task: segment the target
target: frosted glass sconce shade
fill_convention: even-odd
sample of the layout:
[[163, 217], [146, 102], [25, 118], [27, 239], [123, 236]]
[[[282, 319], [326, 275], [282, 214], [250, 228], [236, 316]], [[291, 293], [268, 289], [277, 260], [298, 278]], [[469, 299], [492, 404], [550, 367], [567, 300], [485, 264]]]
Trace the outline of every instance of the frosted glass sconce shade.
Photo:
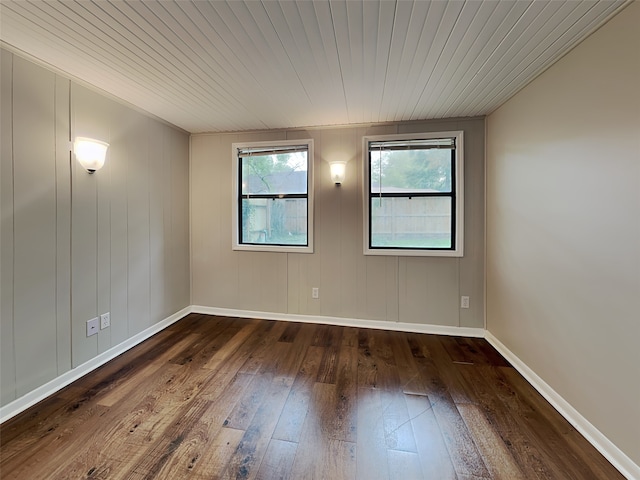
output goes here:
[[104, 165], [106, 154], [109, 144], [107, 143], [92, 139], [83, 137], [77, 137], [74, 143], [74, 152], [79, 163], [91, 174], [100, 169]]
[[343, 184], [345, 178], [346, 162], [332, 162], [330, 165], [330, 169], [332, 181], [337, 185]]

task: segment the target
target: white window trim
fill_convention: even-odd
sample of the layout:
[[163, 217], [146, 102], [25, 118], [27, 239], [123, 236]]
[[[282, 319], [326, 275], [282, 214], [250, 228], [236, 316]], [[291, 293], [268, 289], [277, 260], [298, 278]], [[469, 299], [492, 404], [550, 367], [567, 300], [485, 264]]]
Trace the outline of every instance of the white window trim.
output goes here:
[[[232, 183], [233, 187], [232, 216], [232, 250], [244, 251], [282, 252], [285, 253], [313, 253], [314, 249], [314, 177], [313, 173], [314, 167], [314, 156], [313, 139], [300, 139], [298, 140], [281, 140], [254, 142], [241, 142], [232, 144]], [[308, 217], [307, 246], [301, 246], [289, 245], [291, 246], [260, 244], [240, 244], [239, 241], [238, 207], [239, 185], [238, 170], [239, 166], [238, 161], [238, 148], [273, 146], [304, 145], [305, 143], [308, 148], [308, 186], [307, 199]]]
[[[404, 256], [449, 257], [463, 257], [464, 249], [464, 138], [463, 131], [444, 131], [413, 134], [402, 134], [367, 136], [363, 137], [363, 223], [363, 251], [365, 255]], [[456, 172], [455, 186], [456, 190], [456, 225], [455, 245], [453, 249], [443, 250], [434, 249], [430, 250], [424, 249], [395, 249], [369, 248], [369, 194], [370, 190], [369, 163], [369, 142], [376, 141], [446, 138], [456, 138], [456, 160], [455, 164]]]

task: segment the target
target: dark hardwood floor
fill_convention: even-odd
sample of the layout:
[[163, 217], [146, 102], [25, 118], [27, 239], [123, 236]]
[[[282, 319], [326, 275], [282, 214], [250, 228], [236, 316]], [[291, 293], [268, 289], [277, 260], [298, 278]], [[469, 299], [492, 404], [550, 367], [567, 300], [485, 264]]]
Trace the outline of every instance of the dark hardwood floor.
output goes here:
[[318, 325], [196, 315], [189, 316], [16, 417], [0, 426], [0, 475], [3, 480], [70, 479], [402, 479], [509, 479], [620, 479], [624, 478], [484, 340]]

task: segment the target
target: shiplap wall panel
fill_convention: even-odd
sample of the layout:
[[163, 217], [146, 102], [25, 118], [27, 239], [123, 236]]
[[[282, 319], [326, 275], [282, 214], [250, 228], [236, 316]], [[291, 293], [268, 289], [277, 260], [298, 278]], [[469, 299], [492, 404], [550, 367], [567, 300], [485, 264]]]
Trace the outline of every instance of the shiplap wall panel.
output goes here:
[[[457, 326], [483, 327], [484, 258], [481, 254], [483, 248], [484, 162], [483, 119], [470, 119], [333, 128], [299, 129], [273, 132], [193, 135], [192, 139], [191, 176], [191, 213], [193, 276], [192, 301], [194, 305], [297, 314]], [[386, 256], [367, 256], [363, 255], [362, 138], [367, 135], [455, 130], [462, 128], [466, 132], [466, 177], [471, 186], [465, 199], [469, 214], [466, 224], [467, 243], [480, 245], [471, 249], [468, 259], [433, 259]], [[313, 254], [233, 251], [231, 245], [232, 214], [231, 162], [233, 141], [314, 139], [315, 233], [315, 246]], [[347, 161], [347, 176], [342, 186], [336, 187], [330, 180], [328, 163], [333, 160]], [[471, 297], [472, 308], [462, 314], [459, 308], [461, 288]], [[319, 299], [311, 299], [312, 287], [319, 287]]]
[[[152, 119], [2, 49], [2, 204], [2, 397], [3, 406], [125, 340], [141, 330], [189, 306], [188, 135]], [[93, 175], [88, 174], [72, 156], [70, 138], [86, 136], [110, 142], [105, 166]], [[112, 326], [87, 339], [86, 321], [110, 310]], [[150, 257], [152, 251], [165, 261], [153, 269]], [[149, 146], [160, 146], [151, 153]]]
[[58, 75], [55, 82], [56, 143], [55, 147], [56, 169], [56, 248], [57, 252], [56, 265], [56, 313], [57, 323], [56, 327], [57, 343], [57, 374], [68, 371], [72, 366], [71, 349], [71, 252], [69, 247], [71, 240], [71, 203], [72, 199], [71, 182], [71, 154], [69, 145], [70, 141], [70, 81]]
[[[342, 267], [342, 239], [340, 233], [342, 226], [342, 218], [352, 214], [342, 202], [342, 196], [345, 190], [349, 190], [321, 180], [330, 176], [329, 163], [332, 159], [344, 158], [349, 153], [331, 147], [342, 144], [349, 136], [343, 132], [334, 129], [320, 132], [314, 143], [315, 153], [317, 158], [316, 165], [318, 180], [316, 184], [316, 198], [319, 202], [319, 207], [316, 212], [317, 218], [317, 224], [323, 227], [316, 232], [316, 250], [321, 254], [325, 251], [338, 253], [334, 255], [323, 256], [324, 260], [321, 265], [320, 280], [324, 290], [320, 292], [321, 298], [327, 299], [321, 303], [323, 315], [332, 315], [332, 312], [340, 311], [343, 298], [342, 292], [346, 291], [348, 298], [355, 298], [353, 289], [355, 268], [352, 272], [345, 272]], [[351, 302], [347, 301], [346, 306]]]
[[55, 74], [22, 59], [14, 57], [13, 68], [13, 154], [14, 160], [13, 183], [14, 260], [13, 271], [13, 315], [16, 389], [18, 397], [57, 375], [56, 332], [56, 181], [55, 154]]
[[177, 311], [176, 306], [180, 305], [184, 306], [189, 305], [190, 294], [191, 290], [190, 283], [191, 276], [189, 267], [190, 255], [190, 223], [189, 219], [190, 213], [189, 190], [189, 137], [183, 133], [167, 126], [165, 130], [167, 137], [170, 141], [171, 167], [171, 181], [170, 185], [172, 194], [171, 204], [172, 222], [171, 250], [173, 262], [170, 271], [170, 289], [175, 292], [171, 300], [170, 313]]
[[14, 261], [13, 255], [14, 243], [13, 198], [13, 124], [12, 120], [13, 104], [13, 56], [5, 51], [0, 49], [0, 103], [3, 107], [0, 111], [0, 168], [0, 304], [0, 403], [4, 404], [16, 399], [16, 385], [14, 348], [13, 295], [14, 288], [13, 283]]
[[[222, 246], [221, 231], [216, 224], [222, 221], [220, 203], [224, 194], [220, 192], [220, 178], [215, 172], [213, 159], [216, 152], [223, 148], [218, 145], [222, 141], [222, 137], [216, 137], [208, 135], [200, 135], [191, 137], [191, 150], [201, 152], [198, 156], [192, 155], [190, 161], [190, 181], [191, 189], [201, 192], [198, 204], [192, 201], [191, 210], [191, 235], [192, 241], [191, 267], [193, 283], [191, 294], [193, 298], [203, 298], [211, 291], [221, 291], [215, 283], [218, 277], [201, 275], [203, 271], [214, 270], [220, 268], [214, 261], [213, 252], [220, 250]], [[221, 286], [233, 283], [233, 279], [228, 279], [227, 282], [219, 282]], [[228, 208], [231, 217], [231, 199], [229, 199]], [[222, 292], [222, 297], [228, 297], [227, 292]], [[231, 248], [231, 242], [229, 238], [229, 251]], [[194, 171], [198, 171], [198, 175], [193, 175]], [[229, 180], [232, 174], [228, 171]]]
[[127, 215], [128, 223], [127, 227], [128, 241], [128, 280], [129, 294], [128, 301], [129, 335], [135, 334], [150, 326], [149, 307], [149, 277], [150, 265], [149, 242], [149, 169], [148, 142], [143, 141], [147, 138], [147, 120], [136, 112], [129, 112], [131, 122], [133, 126], [128, 133], [126, 139], [128, 151], [127, 166], [127, 190], [128, 202]]
[[[110, 200], [112, 184], [111, 171], [112, 162], [107, 159], [104, 166], [100, 171], [100, 175], [96, 177], [96, 204], [97, 226], [96, 251], [97, 271], [97, 296], [96, 303], [98, 316], [110, 311], [111, 297], [111, 244], [110, 233], [111, 223]], [[112, 329], [100, 329], [98, 336], [98, 353], [103, 353], [113, 346], [111, 337]], [[110, 132], [111, 116], [108, 102], [102, 101], [102, 110], [107, 112], [103, 127], [104, 141], [111, 142]]]
[[[485, 220], [485, 206], [484, 197], [485, 185], [484, 181], [475, 181], [474, 179], [484, 178], [485, 170], [483, 162], [467, 161], [465, 165], [465, 228], [468, 232], [465, 243], [465, 256], [459, 259], [459, 295], [470, 296], [470, 304], [468, 309], [460, 309], [460, 327], [477, 327], [477, 318], [484, 316], [484, 300], [485, 296], [483, 279], [485, 270], [485, 236], [475, 234], [484, 230]], [[474, 128], [473, 121], [460, 121], [456, 127], [465, 131], [465, 145], [466, 151], [473, 152], [485, 151], [485, 137], [484, 132]]]
[[111, 178], [110, 203], [110, 251], [111, 255], [110, 270], [110, 282], [111, 288], [110, 301], [111, 341], [116, 345], [126, 340], [129, 336], [128, 293], [129, 289], [127, 272], [128, 268], [128, 236], [127, 232], [128, 224], [128, 196], [126, 179], [128, 168], [127, 155], [128, 151], [125, 140], [131, 125], [125, 121], [127, 109], [119, 105], [113, 105], [110, 121], [111, 125], [111, 142], [108, 152], [109, 165], [108, 169]]
[[[174, 246], [173, 237], [173, 217], [174, 199], [179, 199], [181, 195], [187, 195], [183, 187], [179, 192], [173, 189], [173, 170], [184, 170], [184, 165], [179, 163], [184, 162], [184, 151], [188, 149], [188, 138], [180, 134], [176, 135], [176, 130], [164, 125], [162, 143], [163, 147], [162, 160], [155, 168], [162, 169], [161, 178], [161, 189], [157, 192], [159, 196], [153, 200], [162, 206], [163, 237], [155, 240], [160, 243], [164, 263], [163, 290], [151, 296], [151, 301], [161, 301], [162, 305], [161, 318], [165, 318], [173, 313], [176, 305], [181, 303], [185, 297], [190, 299], [190, 293], [184, 294], [184, 285], [176, 289], [176, 282], [184, 282], [183, 272], [187, 267], [188, 263], [178, 266], [180, 270], [174, 271], [174, 261], [179, 252], [179, 247]], [[155, 137], [150, 137], [148, 141], [153, 142]], [[175, 272], [177, 278], [171, 278]], [[163, 296], [162, 301], [157, 295]], [[189, 249], [188, 243], [184, 248]]]
[[[149, 160], [148, 180], [149, 194], [149, 313], [150, 319], [166, 317], [165, 302], [165, 274], [166, 270], [164, 251], [165, 239], [164, 212], [166, 207], [163, 201], [164, 180], [167, 175], [167, 161], [169, 157], [166, 153], [167, 142], [164, 137], [163, 133], [164, 126], [155, 122], [149, 122], [147, 139]], [[156, 140], [162, 138], [161, 143]]]
[[425, 258], [412, 258], [404, 257], [399, 259], [398, 275], [399, 279], [399, 321], [406, 323], [413, 323], [437, 325], [459, 326], [459, 259]]

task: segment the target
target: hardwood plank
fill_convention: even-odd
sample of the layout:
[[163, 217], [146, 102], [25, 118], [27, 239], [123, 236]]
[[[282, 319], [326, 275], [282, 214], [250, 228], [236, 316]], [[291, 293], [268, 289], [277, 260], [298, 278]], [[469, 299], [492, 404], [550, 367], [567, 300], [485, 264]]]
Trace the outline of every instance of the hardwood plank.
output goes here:
[[471, 433], [472, 437], [478, 448], [492, 479], [497, 480], [525, 480], [525, 476], [518, 466], [515, 460], [509, 451], [503, 440], [497, 433], [486, 418], [478, 405], [462, 404], [457, 407]]
[[292, 442], [298, 442], [300, 437], [309, 408], [318, 368], [323, 355], [324, 347], [309, 346], [306, 355], [292, 386], [284, 408], [285, 415], [281, 415], [272, 438]]
[[[498, 395], [509, 408], [516, 412], [527, 427], [526, 431], [530, 433], [531, 440], [537, 446], [538, 450], [554, 468], [556, 476], [560, 471], [564, 475], [575, 478], [611, 479], [624, 477], [604, 472], [601, 467], [606, 465], [605, 462], [596, 462], [590, 461], [586, 440], [582, 439], [585, 443], [575, 452], [585, 452], [580, 454], [573, 453], [570, 447], [572, 440], [579, 436], [570, 424], [565, 420], [512, 368], [500, 367], [481, 369], [486, 378], [492, 378], [495, 383]], [[592, 447], [592, 454], [596, 453], [596, 449]]]
[[[291, 388], [291, 382], [287, 382], [280, 378], [276, 378], [268, 387], [264, 393], [264, 398], [231, 458], [227, 467], [221, 478], [226, 479], [250, 479], [256, 476], [285, 403]], [[289, 345], [282, 342], [281, 345]]]
[[298, 372], [312, 341], [313, 336], [315, 329], [315, 325], [303, 325], [299, 331], [296, 338], [292, 343], [291, 347], [285, 350], [285, 353], [277, 366], [276, 376], [281, 377], [287, 381], [293, 382]]
[[335, 384], [336, 380], [337, 369], [339, 358], [340, 348], [342, 333], [342, 328], [331, 330], [335, 333], [332, 336], [330, 333], [326, 334], [324, 339], [325, 347], [318, 371], [316, 381], [322, 383]]
[[364, 387], [390, 389], [395, 389], [399, 387], [401, 383], [397, 367], [393, 358], [393, 352], [391, 347], [388, 343], [384, 332], [377, 330], [363, 330], [359, 331], [358, 342], [358, 387]]
[[390, 478], [397, 479], [406, 479], [406, 480], [427, 478], [422, 476], [422, 473], [419, 456], [417, 453], [390, 449], [388, 455]]
[[387, 455], [387, 448], [383, 420], [383, 410], [379, 389], [360, 387], [357, 392], [358, 407], [357, 412], [357, 437], [356, 478], [365, 480], [388, 479], [389, 473]]
[[246, 360], [240, 368], [238, 372], [255, 374], [259, 372], [265, 365], [269, 365], [271, 361], [271, 351], [276, 344], [276, 339], [281, 336], [287, 325], [282, 322], [269, 322], [254, 335], [249, 340], [251, 347], [247, 344], [243, 350], [247, 353]]
[[355, 444], [334, 438], [336, 432], [331, 429], [330, 420], [335, 413], [336, 386], [323, 383], [315, 383], [308, 413], [305, 420], [290, 478], [295, 479], [301, 478], [318, 479], [352, 479], [356, 478], [355, 470], [356, 448]]
[[213, 478], [221, 478], [233, 454], [236, 450], [242, 439], [244, 432], [240, 430], [225, 428], [221, 428], [218, 434], [208, 443], [203, 455], [198, 461], [197, 465], [193, 469], [193, 475], [188, 477], [200, 480], [209, 480]]
[[405, 394], [399, 391], [394, 392], [382, 391], [380, 393], [383, 411], [383, 422], [385, 442], [388, 449], [391, 450], [411, 452], [417, 453], [416, 445], [410, 418], [405, 399]]
[[[589, 466], [588, 474], [599, 479], [621, 479], [625, 478], [618, 472], [612, 472], [610, 463], [566, 420], [541, 396], [533, 388], [514, 368], [499, 368], [500, 373], [516, 392], [530, 404], [534, 410], [540, 413], [562, 439], [562, 444], [558, 446], [566, 457], [573, 457], [579, 460], [583, 466]], [[561, 445], [566, 442], [567, 446]]]
[[240, 346], [244, 342], [260, 327], [261, 323], [257, 321], [248, 321], [245, 325], [208, 360], [203, 367], [212, 370], [219, 368], [229, 356], [231, 356]]
[[[272, 368], [259, 375], [255, 375], [249, 386], [241, 397], [233, 410], [229, 415], [224, 424], [226, 427], [247, 430], [254, 416], [263, 403], [265, 394], [273, 383], [279, 381], [275, 379], [275, 372]], [[291, 348], [291, 344], [285, 343], [279, 343], [272, 348], [276, 358], [284, 353], [281, 353]]]
[[368, 332], [370, 336], [369, 348], [374, 359], [377, 372], [377, 387], [386, 390], [396, 390], [402, 386], [392, 348], [389, 341], [389, 334], [393, 335], [397, 332], [388, 332], [380, 330], [372, 330]]
[[141, 383], [141, 380], [152, 376], [160, 369], [164, 367], [171, 357], [188, 346], [192, 345], [200, 337], [192, 334], [188, 336], [158, 357], [149, 364], [128, 378], [123, 382], [118, 385], [122, 388], [113, 388], [105, 395], [98, 399], [98, 404], [103, 406], [110, 407], [130, 394], [131, 390]]
[[507, 446], [510, 453], [516, 461], [520, 469], [527, 478], [536, 479], [553, 478], [554, 474], [550, 467], [538, 453], [537, 449], [523, 429], [517, 412], [506, 406], [497, 396], [493, 387], [479, 374], [479, 370], [490, 367], [461, 366], [460, 371], [474, 391], [474, 395], [478, 399], [478, 403], [488, 420]]
[[342, 344], [343, 346], [358, 347], [358, 335], [359, 329], [355, 327], [343, 327]]
[[358, 358], [357, 347], [343, 344], [340, 350], [340, 360], [337, 372], [335, 394], [335, 408], [334, 415], [329, 419], [333, 424], [331, 428], [333, 432], [334, 437], [352, 443], [357, 442], [357, 366]]
[[[446, 337], [426, 336], [421, 336], [419, 342], [428, 353], [428, 358], [424, 360], [419, 360], [418, 363], [426, 366], [434, 374], [428, 376], [431, 387], [428, 392], [432, 399], [438, 398], [441, 394], [446, 401], [450, 398], [456, 403], [475, 403], [477, 401], [473, 395], [473, 390], [464, 382], [466, 382], [458, 370], [462, 366], [473, 364], [473, 362], [462, 361], [454, 362], [449, 353], [444, 346], [447, 343], [452, 343]], [[443, 388], [446, 387], [446, 394]], [[458, 358], [467, 358], [463, 356]]]
[[[216, 439], [228, 429], [222, 426], [238, 398], [247, 387], [251, 379], [250, 375], [238, 374], [227, 384], [223, 394], [214, 401], [209, 401], [209, 405], [192, 429], [185, 433], [183, 441], [167, 461], [159, 475], [169, 477], [177, 477], [191, 475], [195, 472], [206, 471], [210, 460], [212, 444], [216, 445]], [[242, 430], [233, 430], [238, 433], [238, 440], [235, 445], [240, 441]], [[227, 459], [231, 456], [229, 451]], [[205, 475], [210, 475], [207, 471]]]
[[273, 439], [270, 442], [262, 462], [256, 476], [256, 480], [268, 480], [289, 478], [295, 457], [298, 444], [296, 443]]
[[189, 433], [195, 426], [203, 415], [209, 408], [209, 402], [196, 400], [189, 403], [189, 408], [180, 408], [180, 414], [175, 416], [176, 419], [168, 425], [162, 432], [156, 441], [149, 447], [145, 449], [144, 454], [137, 459], [125, 477], [132, 479], [136, 478], [145, 479], [162, 478], [163, 473], [166, 475], [165, 467], [170, 458], [173, 458], [175, 453], [182, 444]]
[[405, 398], [410, 416], [421, 467], [423, 474], [423, 478], [443, 480], [456, 480], [457, 476], [455, 471], [440, 429], [428, 397], [424, 396], [407, 395]]
[[402, 391], [407, 394], [426, 395], [427, 391], [421, 376], [416, 362], [412, 353], [412, 349], [410, 345], [406, 334], [397, 333], [391, 336], [390, 345], [392, 349], [399, 376], [400, 383], [402, 387]]
[[[34, 440], [25, 435], [20, 440], [2, 445], [2, 462], [0, 466], [0, 471], [3, 479], [9, 478], [24, 479], [48, 478], [52, 468], [52, 464], [56, 466], [68, 460], [67, 451], [74, 451], [75, 447], [91, 444], [94, 435], [86, 431], [85, 427], [96, 427], [99, 422], [95, 417], [101, 417], [107, 409], [96, 405], [86, 405], [64, 421], [57, 425], [55, 429], [43, 435], [34, 432]], [[42, 462], [44, 457], [50, 462]]]
[[292, 343], [295, 339], [301, 328], [303, 324], [296, 322], [290, 322], [286, 327], [284, 331], [278, 340], [278, 341], [283, 342]]

